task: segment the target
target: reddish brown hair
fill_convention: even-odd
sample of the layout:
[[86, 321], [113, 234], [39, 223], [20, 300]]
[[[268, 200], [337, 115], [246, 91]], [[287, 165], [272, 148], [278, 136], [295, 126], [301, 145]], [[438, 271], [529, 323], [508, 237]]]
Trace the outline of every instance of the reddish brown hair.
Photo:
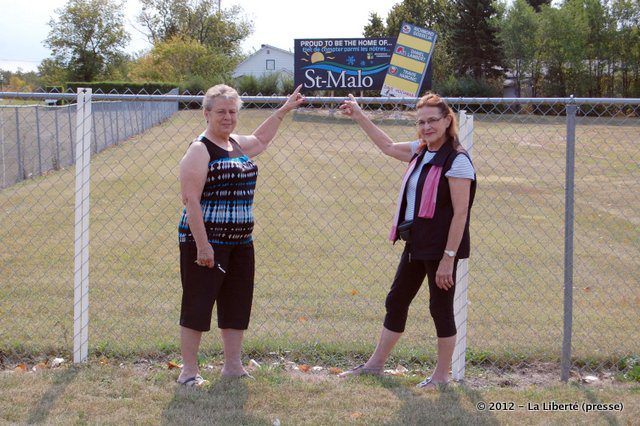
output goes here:
[[[419, 99], [416, 105], [416, 110], [425, 107], [435, 107], [439, 109], [443, 117], [449, 116], [451, 119], [450, 124], [446, 130], [447, 142], [452, 144], [454, 149], [458, 150], [461, 149], [461, 144], [459, 143], [457, 118], [453, 111], [442, 97], [434, 93], [429, 92]], [[418, 149], [423, 149], [427, 143], [421, 142]]]

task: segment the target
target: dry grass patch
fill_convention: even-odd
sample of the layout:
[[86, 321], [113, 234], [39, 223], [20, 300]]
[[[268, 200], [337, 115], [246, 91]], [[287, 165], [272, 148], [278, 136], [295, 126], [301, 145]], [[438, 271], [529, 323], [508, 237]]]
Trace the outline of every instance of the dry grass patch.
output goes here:
[[[442, 392], [422, 391], [413, 387], [423, 376], [413, 374], [403, 377], [361, 377], [344, 380], [323, 371], [318, 373], [272, 367], [262, 367], [253, 371], [256, 380], [230, 380], [220, 378], [218, 366], [203, 369], [203, 376], [212, 382], [208, 386], [197, 389], [182, 387], [176, 384], [177, 370], [168, 370], [163, 363], [138, 362], [120, 364], [116, 361], [102, 359], [80, 367], [65, 367], [33, 373], [0, 372], [0, 422], [63, 424], [77, 423], [142, 424], [240, 424], [271, 425], [276, 423], [309, 425], [324, 424], [548, 424], [632, 424], [640, 413], [637, 397], [640, 390], [637, 386], [612, 381], [589, 385], [574, 380], [568, 385], [553, 383], [519, 386], [474, 382], [482, 379], [476, 375], [463, 385], [454, 384]], [[528, 411], [527, 404], [540, 404], [552, 401], [561, 402], [623, 403], [623, 412], [604, 412], [598, 413]], [[478, 403], [515, 402], [514, 411], [478, 411]]]

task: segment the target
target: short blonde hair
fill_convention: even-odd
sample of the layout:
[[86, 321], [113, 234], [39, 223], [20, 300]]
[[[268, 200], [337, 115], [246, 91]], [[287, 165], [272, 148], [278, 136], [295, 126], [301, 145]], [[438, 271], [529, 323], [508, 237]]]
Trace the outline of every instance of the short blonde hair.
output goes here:
[[235, 99], [236, 101], [238, 110], [241, 108], [243, 103], [237, 91], [233, 88], [227, 85], [222, 84], [218, 84], [208, 89], [203, 99], [203, 109], [210, 111], [216, 98], [221, 97], [225, 99]]

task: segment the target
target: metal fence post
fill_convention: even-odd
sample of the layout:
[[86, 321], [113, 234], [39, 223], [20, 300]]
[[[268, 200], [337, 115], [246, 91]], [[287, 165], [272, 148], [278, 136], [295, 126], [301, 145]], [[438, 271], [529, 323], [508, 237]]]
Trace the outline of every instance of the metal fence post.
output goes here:
[[109, 128], [110, 130], [109, 137], [108, 141], [109, 145], [117, 143], [117, 139], [114, 135], [114, 121], [112, 117], [113, 115], [113, 105], [110, 103], [107, 104], [108, 110]]
[[100, 151], [98, 144], [97, 129], [95, 114], [91, 114], [91, 129], [93, 136], [92, 140], [93, 144], [93, 153], [96, 154]]
[[[459, 381], [464, 380], [466, 353], [467, 320], [468, 314], [468, 297], [467, 293], [469, 272], [468, 259], [463, 259], [458, 261], [456, 276], [457, 274], [454, 302], [454, 310], [457, 333], [456, 345], [452, 359], [452, 376], [454, 380]], [[461, 110], [459, 116], [459, 136], [461, 144], [470, 154], [473, 146], [473, 115], [467, 115], [465, 110]]]
[[26, 178], [25, 174], [23, 158], [22, 157], [20, 135], [20, 125], [19, 112], [19, 108], [15, 108], [16, 135], [17, 160], [18, 164], [18, 175], [16, 181], [16, 183]]
[[102, 149], [105, 149], [110, 146], [110, 144], [107, 138], [107, 127], [105, 118], [105, 114], [106, 102], [102, 102], [100, 106], [101, 128], [102, 133], [103, 141], [104, 144]]
[[119, 108], [115, 108], [115, 116], [116, 130], [115, 145], [118, 145], [120, 140], [120, 129], [119, 125], [118, 114]]
[[92, 116], [91, 111], [91, 89], [79, 88], [77, 92], [76, 157], [75, 220], [74, 293], [74, 363], [86, 362], [88, 354], [89, 301], [88, 297], [89, 285], [89, 216], [91, 135]]
[[55, 134], [55, 144], [56, 148], [55, 159], [55, 165], [54, 170], [58, 170], [61, 168], [60, 149], [59, 131], [58, 112], [58, 108], [54, 106], [54, 112]]
[[36, 137], [38, 153], [38, 175], [42, 175], [43, 174], [42, 165], [42, 151], [41, 142], [40, 125], [39, 106], [35, 106], [36, 126]]
[[0, 188], [4, 188], [6, 185], [6, 165], [4, 143], [5, 139], [4, 134], [4, 115], [2, 111], [0, 111], [0, 157], [2, 160], [2, 184]]
[[67, 113], [69, 129], [69, 139], [71, 151], [70, 149], [71, 156], [70, 154], [70, 160], [69, 164], [73, 164], [73, 163], [75, 156], [75, 146], [73, 140], [73, 128], [72, 124], [71, 105], [67, 105]]
[[[129, 103], [128, 101], [123, 101], [123, 105], [124, 107], [122, 111], [123, 119], [122, 125], [124, 133], [123, 139], [127, 139], [130, 135], [127, 129], [127, 123], [129, 123], [129, 126], [132, 126], [132, 121], [130, 112]], [[130, 119], [128, 120], [124, 119], [124, 117], [129, 117]]]
[[572, 320], [573, 282], [573, 247], [574, 225], [574, 188], [575, 166], [575, 144], [576, 118], [577, 106], [572, 96], [570, 102], [566, 107], [567, 132], [566, 153], [565, 205], [565, 236], [564, 259], [564, 306], [563, 337], [561, 367], [561, 379], [564, 383], [568, 381], [571, 364]]

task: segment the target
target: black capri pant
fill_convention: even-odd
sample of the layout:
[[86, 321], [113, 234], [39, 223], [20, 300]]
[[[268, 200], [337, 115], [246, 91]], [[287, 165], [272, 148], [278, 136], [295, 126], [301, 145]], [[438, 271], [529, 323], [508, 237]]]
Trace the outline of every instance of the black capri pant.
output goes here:
[[454, 303], [456, 272], [458, 259], [454, 259], [453, 276], [454, 286], [445, 291], [436, 286], [436, 274], [440, 260], [409, 260], [409, 249], [407, 245], [403, 253], [392, 285], [385, 302], [386, 312], [384, 327], [395, 332], [404, 332], [410, 304], [420, 288], [426, 275], [429, 286], [429, 308], [436, 327], [437, 337], [451, 337], [457, 333], [454, 316]]
[[180, 263], [182, 286], [183, 290], [180, 319], [180, 325], [198, 331], [209, 331], [211, 323], [213, 306], [217, 303], [217, 311], [218, 327], [222, 329], [228, 329], [247, 330], [250, 319], [254, 286], [254, 249], [252, 243], [241, 245], [213, 245], [215, 263], [221, 267], [208, 268], [194, 263], [197, 258], [197, 249], [195, 243], [180, 243]]

